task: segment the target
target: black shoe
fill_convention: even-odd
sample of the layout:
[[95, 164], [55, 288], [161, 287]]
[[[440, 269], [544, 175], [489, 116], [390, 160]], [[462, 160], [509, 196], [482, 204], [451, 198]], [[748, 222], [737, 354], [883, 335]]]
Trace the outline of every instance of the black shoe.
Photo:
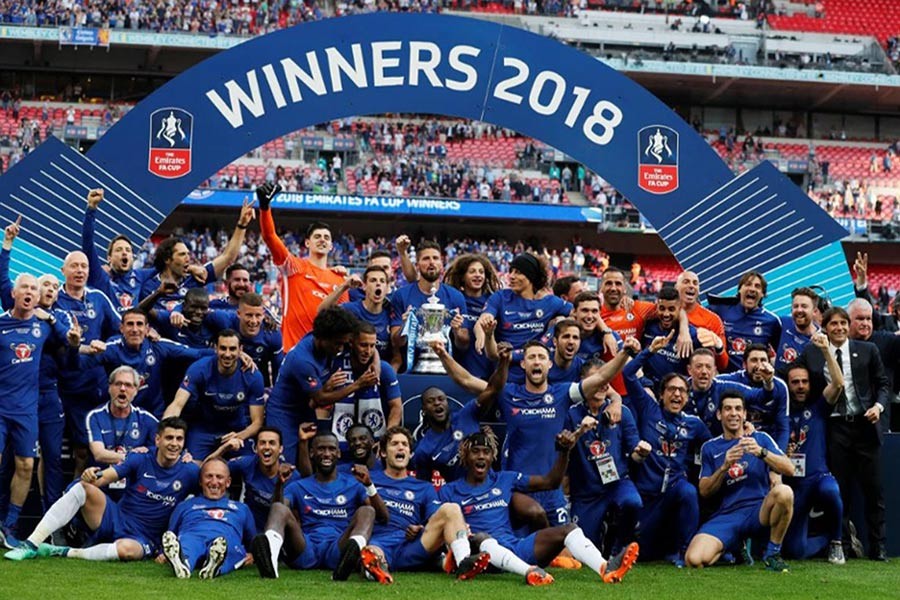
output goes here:
[[882, 544], [878, 544], [873, 550], [868, 557], [872, 560], [880, 562], [889, 562], [889, 560], [885, 546]]
[[361, 555], [361, 550], [355, 540], [349, 540], [346, 547], [342, 553], [339, 561], [333, 572], [332, 579], [336, 581], [346, 581], [353, 572], [359, 568]]
[[272, 557], [272, 554], [268, 539], [265, 534], [259, 534], [253, 538], [251, 545], [251, 553], [259, 573], [262, 578], [278, 578], [278, 574], [276, 570], [275, 561], [278, 557]]

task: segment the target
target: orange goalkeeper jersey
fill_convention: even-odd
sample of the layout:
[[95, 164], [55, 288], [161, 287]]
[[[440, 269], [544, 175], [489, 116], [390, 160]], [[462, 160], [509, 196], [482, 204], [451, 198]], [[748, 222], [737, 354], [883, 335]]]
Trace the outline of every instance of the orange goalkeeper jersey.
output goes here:
[[[260, 228], [263, 239], [272, 254], [273, 262], [281, 271], [282, 276], [281, 289], [283, 313], [282, 320], [283, 347], [285, 354], [305, 335], [312, 330], [313, 320], [322, 301], [344, 281], [344, 277], [328, 269], [322, 269], [312, 264], [309, 260], [292, 256], [276, 232], [273, 218], [270, 210], [260, 211]], [[338, 302], [348, 301], [348, 294], [344, 293]]]

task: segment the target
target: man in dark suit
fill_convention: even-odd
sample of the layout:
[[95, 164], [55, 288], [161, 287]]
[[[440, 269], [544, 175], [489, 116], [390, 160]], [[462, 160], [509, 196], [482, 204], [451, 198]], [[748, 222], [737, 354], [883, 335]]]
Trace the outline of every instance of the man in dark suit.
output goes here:
[[869, 301], [862, 298], [856, 298], [848, 304], [847, 309], [850, 319], [849, 337], [854, 340], [871, 342], [878, 348], [885, 372], [891, 385], [891, 397], [892, 403], [886, 406], [886, 412], [881, 419], [881, 424], [883, 431], [900, 431], [900, 407], [897, 403], [900, 389], [900, 336], [884, 330], [875, 330], [873, 326], [873, 308]]
[[[870, 559], [887, 560], [885, 545], [885, 505], [880, 474], [880, 455], [882, 436], [879, 420], [890, 400], [890, 386], [877, 347], [869, 342], [849, 339], [850, 317], [843, 308], [833, 307], [824, 312], [821, 325], [829, 339], [829, 348], [843, 372], [845, 384], [829, 420], [828, 443], [828, 457], [831, 470], [839, 484], [844, 505], [844, 553], [849, 552], [849, 530], [848, 517], [853, 483], [858, 481], [863, 493], [865, 517], [867, 521]], [[813, 389], [821, 392], [831, 379], [822, 352], [817, 348], [807, 346], [800, 360], [808, 369]]]

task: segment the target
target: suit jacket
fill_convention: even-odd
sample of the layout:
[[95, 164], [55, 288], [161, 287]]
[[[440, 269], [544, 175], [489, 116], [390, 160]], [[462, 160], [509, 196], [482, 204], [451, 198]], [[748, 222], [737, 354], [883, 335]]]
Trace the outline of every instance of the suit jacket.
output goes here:
[[[886, 375], [878, 349], [873, 343], [850, 339], [849, 346], [851, 371], [856, 398], [864, 412], [870, 408], [877, 402], [887, 409], [890, 401], [891, 383]], [[808, 344], [799, 360], [809, 369], [811, 389], [815, 395], [821, 394], [827, 384], [824, 373], [825, 369], [825, 361], [822, 351], [813, 344]], [[882, 427], [873, 427], [877, 432], [879, 444], [882, 436]], [[839, 398], [837, 406], [846, 401]]]

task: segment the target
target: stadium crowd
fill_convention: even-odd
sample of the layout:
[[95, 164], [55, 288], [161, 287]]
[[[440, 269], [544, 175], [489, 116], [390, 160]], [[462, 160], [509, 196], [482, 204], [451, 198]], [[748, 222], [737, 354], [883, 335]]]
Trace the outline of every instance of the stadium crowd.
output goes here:
[[[266, 182], [243, 204], [231, 233], [205, 231], [138, 249], [123, 235], [111, 240], [104, 265], [95, 242], [96, 214], [111, 202], [100, 189], [87, 193], [81, 250], [66, 255], [60, 282], [54, 274], [8, 276], [17, 238], [28, 223], [8, 224], [0, 253], [0, 381], [10, 392], [0, 407], [0, 445], [5, 460], [2, 538], [10, 560], [58, 557], [97, 560], [157, 559], [169, 563], [178, 578], [215, 578], [241, 567], [250, 555], [261, 577], [279, 577], [285, 569], [330, 569], [336, 581], [359, 573], [387, 585], [398, 571], [430, 568], [439, 561], [456, 579], [472, 579], [490, 566], [520, 575], [531, 586], [554, 582], [546, 567], [589, 568], [605, 583], [621, 582], [640, 556], [694, 568], [739, 559], [780, 573], [791, 569], [785, 559], [825, 558], [834, 566], [864, 555], [854, 531], [866, 538], [869, 558], [886, 561], [884, 503], [879, 471], [881, 433], [890, 429], [900, 356], [896, 298], [891, 315], [872, 310], [868, 258], [859, 254], [854, 265], [858, 297], [845, 308], [830, 305], [826, 289], [795, 288], [788, 316], [765, 310], [766, 278], [753, 270], [739, 278], [737, 295], [702, 306], [697, 274], [684, 270], [650, 302], [632, 298], [640, 267], [627, 274], [580, 246], [558, 254], [497, 241], [458, 240], [442, 246], [430, 240], [334, 238], [328, 225], [313, 221], [303, 235], [278, 235], [271, 203], [281, 189]], [[432, 386], [421, 392], [421, 423], [404, 428], [400, 373], [428, 372], [438, 365], [472, 398], [452, 408], [447, 390]], [[41, 448], [43, 517], [29, 534], [16, 529]], [[253, 283], [278, 271], [281, 311], [272, 310]], [[851, 485], [861, 484], [866, 523], [850, 529]], [[63, 433], [73, 446], [76, 480], [66, 486], [60, 458]], [[597, 290], [568, 270], [601, 272]], [[506, 427], [503, 445], [487, 424], [496, 414]], [[206, 287], [222, 279], [225, 292], [211, 299]], [[359, 261], [366, 265], [360, 276], [346, 269]], [[824, 514], [811, 524], [812, 505]]]

